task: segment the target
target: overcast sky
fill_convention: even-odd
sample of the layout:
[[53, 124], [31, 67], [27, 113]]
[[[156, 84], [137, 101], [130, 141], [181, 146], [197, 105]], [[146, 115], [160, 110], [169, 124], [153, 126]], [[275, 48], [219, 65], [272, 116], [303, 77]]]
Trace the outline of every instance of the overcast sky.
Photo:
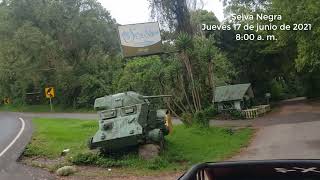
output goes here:
[[[150, 13], [149, 4], [147, 0], [98, 0], [111, 14], [113, 18], [115, 18], [118, 23], [123, 24], [127, 24], [140, 23], [147, 22], [151, 21], [150, 17]], [[223, 7], [222, 3], [218, 0], [204, 0], [204, 9], [210, 11], [214, 12], [216, 16], [220, 21], [223, 20]]]

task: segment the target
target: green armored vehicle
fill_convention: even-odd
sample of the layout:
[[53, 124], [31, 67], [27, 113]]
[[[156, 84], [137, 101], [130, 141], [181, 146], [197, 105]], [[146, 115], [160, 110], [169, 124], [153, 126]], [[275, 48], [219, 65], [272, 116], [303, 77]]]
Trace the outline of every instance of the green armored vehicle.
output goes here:
[[90, 139], [88, 145], [90, 149], [98, 148], [103, 152], [111, 152], [130, 147], [146, 144], [157, 144], [163, 147], [164, 140], [164, 136], [169, 133], [169, 125], [171, 124], [171, 120], [170, 116], [166, 110], [156, 110], [153, 103], [151, 101], [153, 98], [170, 97], [169, 95], [149, 96], [143, 96], [131, 91], [128, 92], [116, 94], [95, 99], [94, 108], [97, 110], [100, 117], [99, 122], [99, 128], [95, 135]]

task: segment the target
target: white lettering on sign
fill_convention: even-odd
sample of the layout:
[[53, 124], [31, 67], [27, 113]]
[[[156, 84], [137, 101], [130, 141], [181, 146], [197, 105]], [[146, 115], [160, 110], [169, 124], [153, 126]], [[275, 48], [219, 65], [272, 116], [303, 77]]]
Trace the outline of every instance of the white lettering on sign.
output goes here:
[[118, 29], [121, 42], [121, 45], [131, 47], [144, 47], [152, 45], [157, 43], [161, 41], [161, 37], [158, 22], [153, 22], [155, 23], [146, 23], [130, 25], [119, 26]]

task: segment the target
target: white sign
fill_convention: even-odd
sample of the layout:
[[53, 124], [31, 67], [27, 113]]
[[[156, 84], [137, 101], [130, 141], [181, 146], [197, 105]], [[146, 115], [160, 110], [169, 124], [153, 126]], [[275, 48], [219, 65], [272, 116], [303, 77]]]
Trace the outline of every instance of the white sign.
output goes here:
[[153, 45], [161, 41], [159, 26], [157, 22], [153, 22], [151, 23], [134, 24], [130, 25], [119, 26], [119, 32], [121, 43], [123, 46], [134, 47], [144, 47]]
[[125, 58], [126, 57], [142, 56], [147, 55], [158, 54], [162, 52], [162, 42], [160, 33], [159, 24], [156, 22], [150, 22], [152, 23], [147, 23], [135, 24], [119, 26], [118, 28], [121, 46], [122, 52]]

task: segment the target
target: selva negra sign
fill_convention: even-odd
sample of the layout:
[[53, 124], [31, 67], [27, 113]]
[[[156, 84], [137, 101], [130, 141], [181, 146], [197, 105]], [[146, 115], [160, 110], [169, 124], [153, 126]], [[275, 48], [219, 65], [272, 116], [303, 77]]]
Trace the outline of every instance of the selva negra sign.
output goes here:
[[161, 49], [162, 42], [160, 33], [159, 24], [156, 22], [153, 22], [149, 23], [145, 23], [125, 25], [118, 26], [118, 29], [120, 40], [122, 51], [124, 57], [129, 57], [149, 55], [161, 53], [162, 51], [162, 47]]

